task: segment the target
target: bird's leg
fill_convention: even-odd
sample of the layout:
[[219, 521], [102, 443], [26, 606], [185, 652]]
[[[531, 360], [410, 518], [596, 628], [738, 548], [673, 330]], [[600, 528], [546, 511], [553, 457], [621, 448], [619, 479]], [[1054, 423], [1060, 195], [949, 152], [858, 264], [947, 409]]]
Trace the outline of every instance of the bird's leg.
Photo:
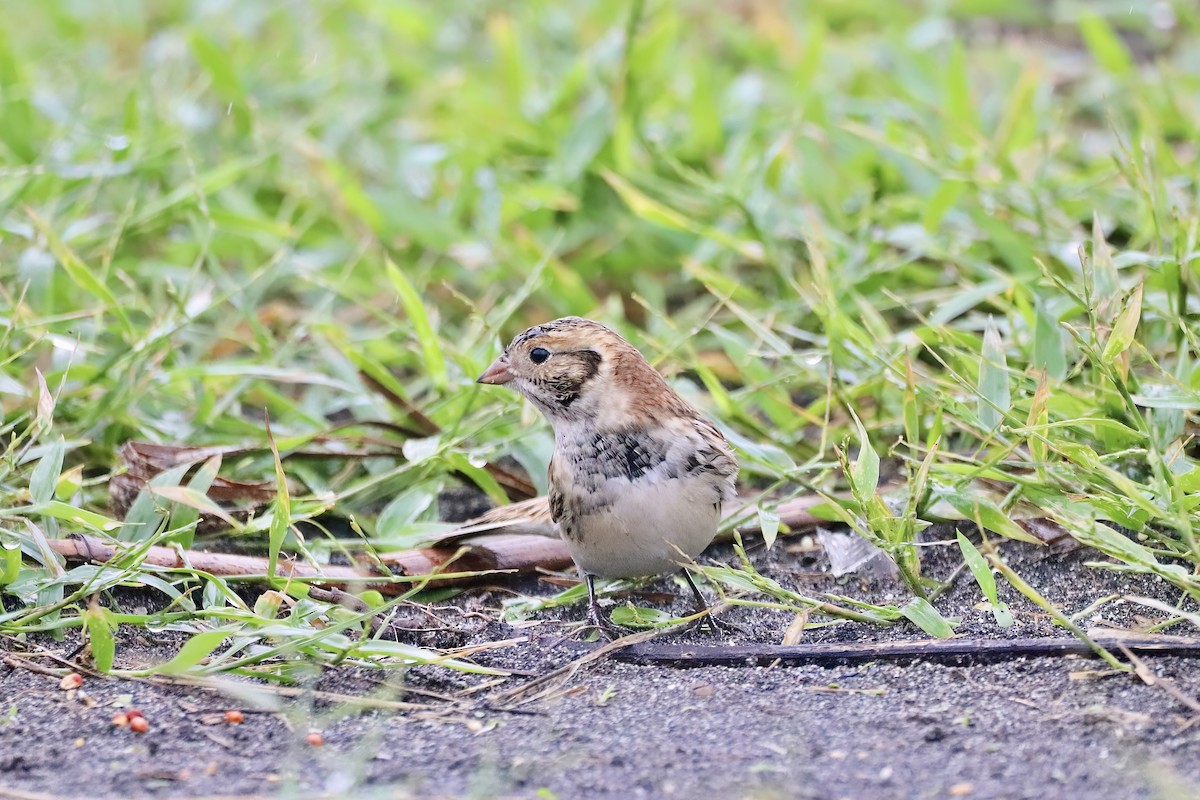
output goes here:
[[690, 573], [687, 569], [683, 569], [682, 573], [687, 583], [693, 594], [696, 604], [696, 611], [699, 613], [709, 611], [709, 606], [706, 600], [694, 581]]
[[699, 627], [707, 627], [714, 633], [720, 632], [731, 633], [745, 633], [739, 626], [722, 620], [714, 616], [711, 612], [711, 608], [694, 581], [689, 570], [683, 569], [682, 573], [693, 594], [696, 605], [696, 613], [706, 613], [697, 623]]
[[589, 625], [597, 630], [602, 637], [611, 640], [620, 636], [622, 632], [620, 628], [601, 612], [598, 603], [595, 587], [595, 576], [581, 571], [585, 581], [588, 593], [588, 608], [587, 617]]
[[595, 576], [590, 574], [584, 573], [584, 577], [588, 595], [588, 621], [594, 626], [598, 628], [602, 628], [601, 619], [602, 618], [598, 604], [595, 587]]

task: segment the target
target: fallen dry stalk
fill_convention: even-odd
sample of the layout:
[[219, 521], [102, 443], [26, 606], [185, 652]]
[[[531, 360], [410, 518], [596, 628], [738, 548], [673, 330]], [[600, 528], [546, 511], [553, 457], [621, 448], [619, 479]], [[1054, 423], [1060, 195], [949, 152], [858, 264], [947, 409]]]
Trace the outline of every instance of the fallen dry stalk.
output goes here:
[[[1098, 656], [1092, 647], [1077, 638], [1024, 638], [1007, 640], [943, 639], [870, 643], [840, 643], [788, 645], [756, 644], [729, 646], [708, 646], [661, 644], [630, 646], [611, 654], [612, 659], [638, 664], [679, 667], [724, 666], [762, 666], [777, 663], [782, 666], [830, 665], [883, 660], [899, 662], [926, 661], [976, 663], [1008, 660], [1027, 657]], [[1200, 657], [1200, 638], [1166, 636], [1144, 637], [1127, 636], [1107, 638], [1094, 636], [1095, 641], [1135, 653], [1182, 657]]]
[[[558, 530], [550, 515], [548, 500], [543, 496], [495, 508], [436, 538], [435, 545], [442, 546], [463, 541], [476, 535], [505, 533], [557, 538]], [[827, 520], [813, 514], [811, 509], [828, 501], [819, 494], [787, 500], [775, 508], [782, 528], [793, 531], [810, 528]], [[758, 505], [752, 502], [744, 505], [728, 504], [724, 511], [726, 520], [749, 513], [754, 520], [735, 529], [743, 535], [751, 535], [761, 531], [755, 512]], [[715, 541], [733, 541], [735, 528], [719, 533]]]
[[[1134, 674], [1147, 686], [1156, 686], [1162, 689], [1183, 705], [1190, 709], [1193, 713], [1200, 714], [1200, 702], [1185, 693], [1177, 687], [1174, 681], [1169, 678], [1158, 676], [1146, 662], [1137, 656], [1127, 644], [1121, 643], [1117, 645], [1126, 658], [1134, 667]], [[1175, 653], [1168, 653], [1168, 655], [1175, 655]]]
[[646, 642], [669, 632], [674, 632], [688, 623], [681, 622], [675, 625], [633, 633], [590, 649], [586, 654], [572, 661], [515, 688], [497, 695], [490, 700], [493, 707], [502, 708], [509, 705], [528, 703], [544, 697], [553, 691], [553, 687], [566, 682], [586, 666], [626, 649]]
[[[528, 572], [541, 568], [560, 569], [569, 566], [571, 561], [562, 542], [546, 537], [500, 534], [463, 539], [452, 546], [429, 547], [381, 554], [379, 560], [395, 577], [406, 578], [437, 576], [452, 565], [454, 572], [435, 578], [441, 584], [462, 584], [480, 580], [477, 573]], [[360, 591], [372, 588], [389, 595], [403, 594], [412, 583], [407, 580], [390, 580], [373, 563], [363, 562], [352, 566], [334, 565], [318, 566], [280, 559], [276, 569], [276, 576], [315, 582], [325, 587]], [[141, 564], [172, 569], [192, 569], [223, 577], [264, 577], [268, 570], [268, 559], [263, 557], [152, 546], [146, 552]], [[106, 563], [123, 554], [128, 545], [109, 543], [92, 536], [77, 535], [70, 538], [50, 541], [50, 547], [69, 560]]]
[[[377, 563], [398, 578], [434, 577], [440, 585], [460, 585], [479, 581], [481, 576], [473, 573], [524, 573], [568, 568], [573, 563], [550, 518], [545, 497], [502, 507], [472, 521], [427, 547], [381, 553], [377, 562], [362, 561], [354, 565], [315, 565], [280, 559], [275, 575], [315, 583], [328, 589], [364, 590], [372, 588], [389, 595], [398, 595], [410, 588], [411, 580], [390, 580]], [[254, 578], [263, 577], [268, 573], [267, 557], [151, 546], [142, 560], [142, 564], [171, 569], [193, 569], [217, 576]], [[50, 541], [50, 547], [69, 560], [108, 563], [134, 544], [107, 542], [94, 536], [80, 535]], [[805, 497], [786, 502], [778, 508], [781, 524], [793, 529], [809, 527], [821, 521], [808, 510], [824, 500], [820, 497]], [[743, 532], [755, 532], [758, 526], [747, 526]]]

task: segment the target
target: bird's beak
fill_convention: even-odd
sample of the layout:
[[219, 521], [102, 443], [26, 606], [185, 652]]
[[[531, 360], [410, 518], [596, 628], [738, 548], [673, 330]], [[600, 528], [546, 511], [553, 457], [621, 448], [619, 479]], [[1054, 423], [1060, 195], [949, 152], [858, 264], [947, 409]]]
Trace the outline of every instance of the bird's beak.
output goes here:
[[502, 355], [495, 360], [477, 380], [477, 383], [497, 385], [502, 385], [511, 381], [515, 377], [509, 369], [509, 363], [506, 357]]

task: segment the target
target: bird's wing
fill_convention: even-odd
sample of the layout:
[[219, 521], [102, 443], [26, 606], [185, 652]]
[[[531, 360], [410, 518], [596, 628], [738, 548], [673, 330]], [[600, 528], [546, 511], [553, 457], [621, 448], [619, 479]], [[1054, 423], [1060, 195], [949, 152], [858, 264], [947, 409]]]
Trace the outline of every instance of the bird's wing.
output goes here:
[[494, 508], [476, 518], [466, 521], [462, 525], [435, 538], [431, 543], [438, 546], [451, 545], [456, 541], [469, 536], [490, 533], [537, 535], [549, 537], [559, 537], [559, 529], [551, 517], [548, 497], [540, 496], [531, 499]]

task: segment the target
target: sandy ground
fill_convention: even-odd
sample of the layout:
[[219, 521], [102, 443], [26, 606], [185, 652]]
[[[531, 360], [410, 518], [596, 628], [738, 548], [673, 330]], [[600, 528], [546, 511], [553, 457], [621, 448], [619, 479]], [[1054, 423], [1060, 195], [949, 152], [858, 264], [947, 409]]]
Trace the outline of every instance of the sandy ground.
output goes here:
[[[88, 677], [80, 693], [61, 690], [58, 678], [21, 667], [31, 646], [69, 656], [78, 640], [2, 643], [8, 659], [0, 671], [0, 797], [212, 797], [233, 795], [366, 797], [1045, 798], [1180, 798], [1200, 796], [1200, 724], [1187, 703], [1200, 695], [1200, 668], [1188, 658], [1146, 657], [1147, 666], [1169, 687], [1110, 672], [1095, 659], [1040, 658], [976, 664], [870, 663], [828, 667], [646, 667], [604, 659], [514, 698], [514, 689], [586, 654], [585, 646], [567, 637], [582, 608], [546, 612], [528, 627], [514, 628], [494, 620], [495, 611], [512, 586], [464, 593], [439, 612], [453, 630], [422, 634], [426, 644], [475, 644], [521, 638], [520, 643], [483, 651], [475, 660], [521, 673], [502, 682], [425, 666], [408, 670], [329, 669], [300, 680], [301, 697], [268, 696], [275, 706], [256, 710], [253, 700], [199, 687]], [[1153, 580], [1083, 567], [1096, 554], [1051, 552], [1009, 543], [1005, 553], [1021, 575], [1070, 614], [1109, 593], [1150, 594], [1174, 603], [1175, 593]], [[961, 636], [993, 638], [1065, 635], [1039, 609], [1002, 587], [1018, 623], [1005, 632], [997, 628], [968, 574], [937, 605], [944, 614], [962, 616]], [[811, 555], [781, 546], [753, 557], [764, 573], [809, 593], [825, 589], [861, 599], [903, 599], [905, 590], [885, 580], [834, 582]], [[667, 635], [669, 643], [779, 642], [792, 615], [740, 607], [724, 614], [744, 632], [716, 638], [698, 631]], [[170, 634], [124, 631], [118, 666], [134, 667], [168, 659], [181, 641]], [[806, 631], [803, 641], [873, 641], [928, 638], [904, 622], [885, 629], [849, 624]], [[1155, 618], [1155, 611], [1115, 602], [1083, 622], [1133, 627]], [[132, 703], [151, 721], [151, 731], [140, 736], [110, 724], [116, 707]], [[362, 710], [309, 690], [369, 697], [412, 707]], [[633, 599], [641, 605], [678, 593], [675, 610], [684, 611], [683, 593], [667, 578]], [[931, 548], [926, 571], [948, 574], [955, 560], [951, 550]], [[246, 712], [242, 725], [225, 723], [222, 712], [233, 707]], [[518, 589], [546, 594], [554, 589], [528, 579]], [[319, 748], [304, 740], [315, 729], [325, 740]], [[727, 548], [710, 555], [731, 561]]]

